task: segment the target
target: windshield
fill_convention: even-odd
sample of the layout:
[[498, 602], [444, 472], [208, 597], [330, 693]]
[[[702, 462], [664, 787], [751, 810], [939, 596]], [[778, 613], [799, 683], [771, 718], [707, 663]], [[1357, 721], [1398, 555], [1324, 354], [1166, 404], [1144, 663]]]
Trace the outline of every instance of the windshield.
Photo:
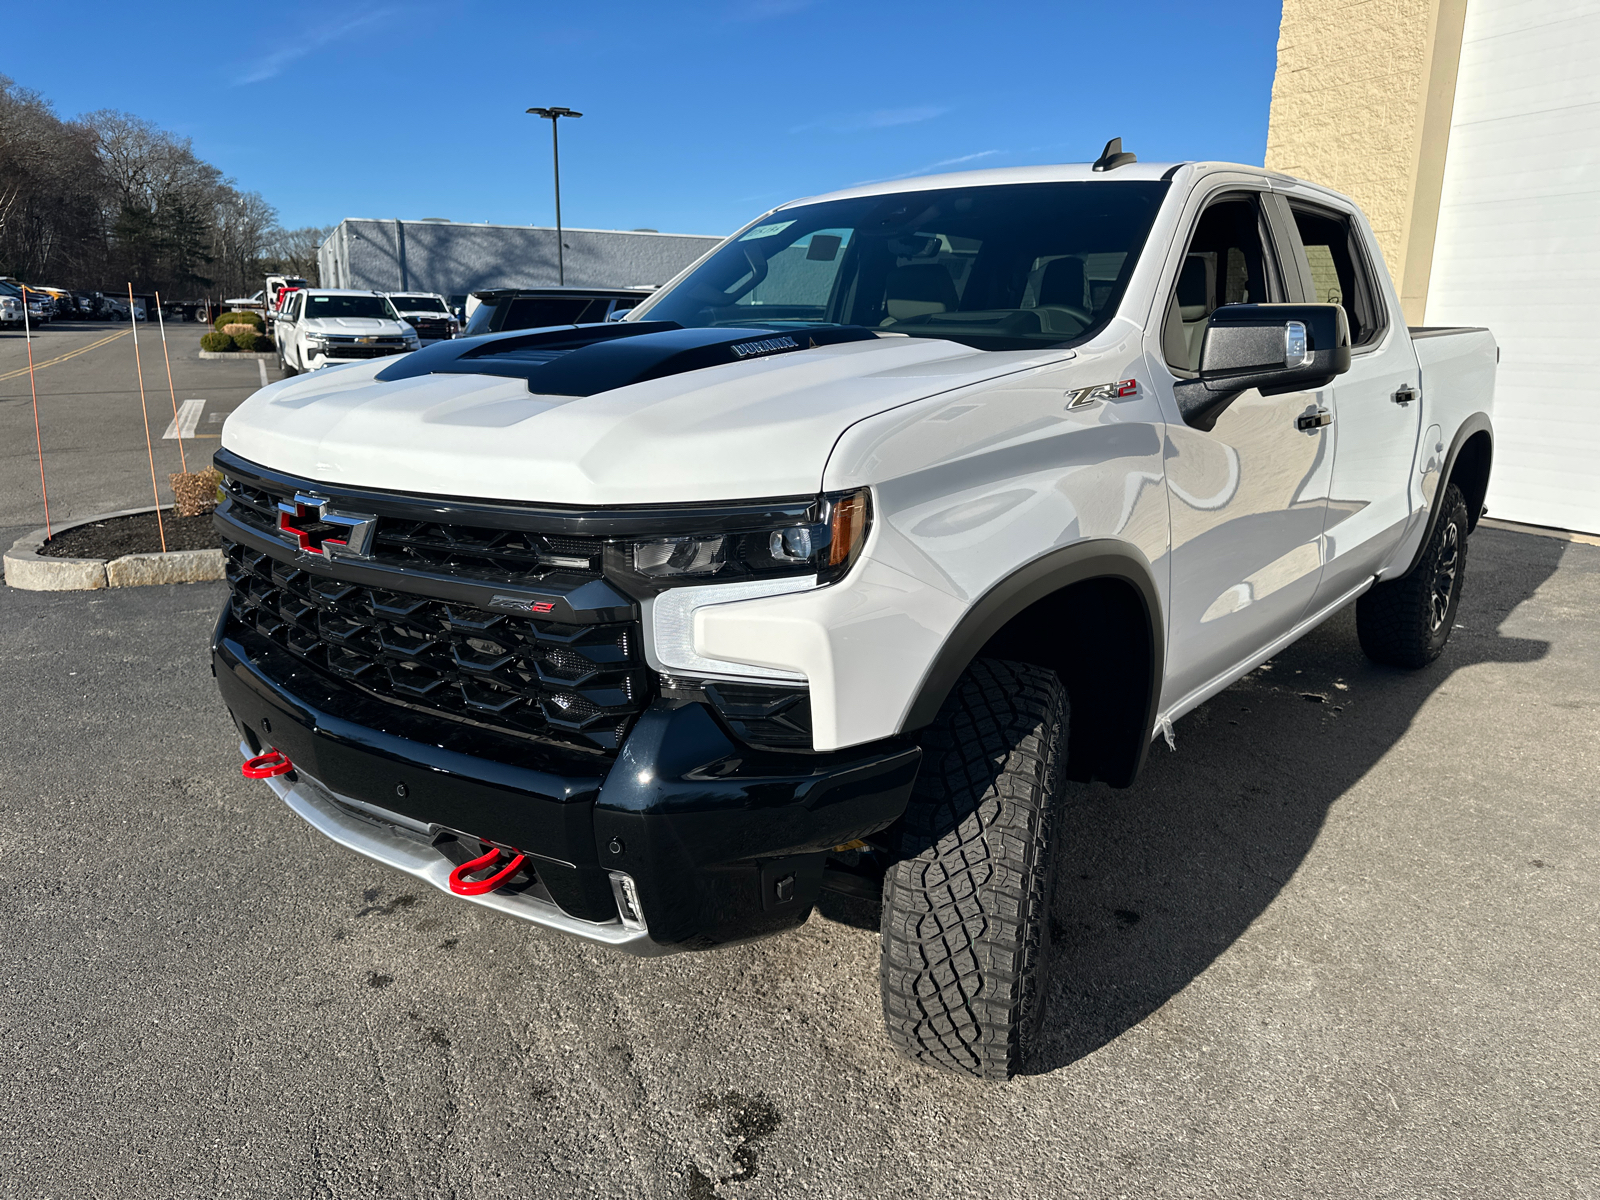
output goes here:
[[398, 319], [385, 297], [375, 295], [308, 295], [305, 314], [306, 319], [348, 318]]
[[986, 350], [1022, 350], [1074, 344], [1093, 334], [1113, 316], [1168, 185], [1164, 182], [1122, 181], [1000, 185], [869, 196], [782, 209], [729, 243], [640, 314], [642, 319], [669, 320], [691, 327], [850, 324], [915, 336], [944, 338]]
[[389, 298], [397, 310], [404, 312], [435, 312], [444, 313], [448, 311], [444, 303], [440, 298], [433, 296], [427, 296], [391, 295]]

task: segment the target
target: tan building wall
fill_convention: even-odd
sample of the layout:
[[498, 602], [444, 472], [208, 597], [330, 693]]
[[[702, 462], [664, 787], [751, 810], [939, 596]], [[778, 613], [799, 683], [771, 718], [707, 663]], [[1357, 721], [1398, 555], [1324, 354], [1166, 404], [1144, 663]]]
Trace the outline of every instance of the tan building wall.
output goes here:
[[1284, 0], [1265, 166], [1334, 188], [1354, 198], [1367, 213], [1399, 290], [1409, 324], [1422, 324], [1467, 0]]

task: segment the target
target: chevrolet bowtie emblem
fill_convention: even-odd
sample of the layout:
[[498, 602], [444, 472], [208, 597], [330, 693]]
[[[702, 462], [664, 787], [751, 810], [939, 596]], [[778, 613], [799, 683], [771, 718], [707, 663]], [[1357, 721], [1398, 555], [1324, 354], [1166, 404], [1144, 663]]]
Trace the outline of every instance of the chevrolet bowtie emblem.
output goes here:
[[329, 509], [329, 500], [298, 492], [292, 501], [279, 501], [279, 530], [300, 552], [325, 558], [333, 555], [369, 558], [369, 550], [376, 524], [376, 516], [344, 513]]

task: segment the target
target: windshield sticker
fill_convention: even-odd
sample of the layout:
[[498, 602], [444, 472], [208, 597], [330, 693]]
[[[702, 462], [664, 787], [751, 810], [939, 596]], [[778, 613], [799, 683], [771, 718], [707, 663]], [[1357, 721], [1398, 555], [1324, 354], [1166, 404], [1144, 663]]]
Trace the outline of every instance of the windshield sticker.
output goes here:
[[743, 235], [739, 240], [744, 241], [754, 240], [769, 237], [781, 232], [794, 224], [793, 220], [759, 226]]

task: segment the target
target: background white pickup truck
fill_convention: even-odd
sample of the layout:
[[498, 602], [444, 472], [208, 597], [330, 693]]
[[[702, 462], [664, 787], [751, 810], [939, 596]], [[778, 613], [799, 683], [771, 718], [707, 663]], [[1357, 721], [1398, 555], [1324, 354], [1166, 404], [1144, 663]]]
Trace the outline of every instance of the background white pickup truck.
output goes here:
[[460, 333], [460, 323], [450, 310], [443, 296], [434, 293], [392, 292], [385, 295], [400, 318], [415, 329], [422, 344], [453, 338]]
[[387, 298], [376, 292], [342, 289], [300, 289], [289, 294], [272, 327], [281, 367], [288, 375], [356, 361], [387, 357], [415, 350], [421, 345], [417, 331], [400, 318]]
[[1343, 196], [1272, 172], [1220, 163], [1138, 164], [1111, 146], [1097, 164], [962, 174], [856, 188], [768, 212], [619, 322], [456, 339], [401, 358], [265, 388], [229, 417], [218, 458], [228, 498], [217, 512], [234, 592], [213, 645], [217, 674], [252, 765], [294, 809], [335, 839], [477, 902], [640, 955], [703, 947], [791, 928], [826, 886], [883, 896], [883, 1000], [890, 1037], [913, 1058], [982, 1077], [1008, 1076], [1026, 1060], [1042, 1011], [1052, 873], [1064, 779], [1131, 783], [1154, 736], [1352, 600], [1366, 653], [1399, 666], [1424, 667], [1448, 641], [1491, 465], [1495, 343], [1485, 330], [1409, 330], [1364, 216]]

